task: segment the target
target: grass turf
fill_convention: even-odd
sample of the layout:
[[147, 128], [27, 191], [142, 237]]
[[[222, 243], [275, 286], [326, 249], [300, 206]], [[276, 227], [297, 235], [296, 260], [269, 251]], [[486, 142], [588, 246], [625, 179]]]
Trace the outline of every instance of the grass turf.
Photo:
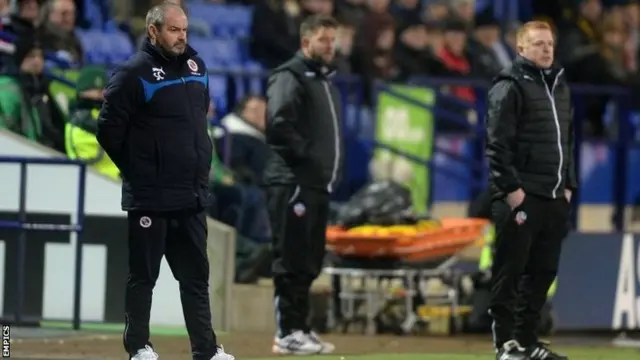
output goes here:
[[[347, 355], [343, 356], [337, 355], [316, 356], [310, 357], [306, 356], [302, 357], [283, 357], [283, 359], [290, 360], [300, 360], [304, 359], [323, 360], [495, 360], [495, 355], [487, 354], [370, 354], [368, 355]], [[640, 349], [618, 348], [590, 347], [574, 347], [570, 348], [559, 349], [560, 352], [568, 356], [572, 360], [625, 360], [640, 359]], [[264, 360], [264, 358], [251, 360]]]

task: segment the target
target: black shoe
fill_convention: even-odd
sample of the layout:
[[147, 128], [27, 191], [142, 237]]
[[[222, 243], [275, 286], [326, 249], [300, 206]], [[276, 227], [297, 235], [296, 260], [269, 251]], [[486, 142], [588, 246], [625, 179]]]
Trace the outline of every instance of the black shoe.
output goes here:
[[525, 349], [520, 346], [518, 342], [514, 340], [510, 340], [503, 345], [501, 349], [500, 348], [496, 355], [496, 360], [530, 360]]
[[527, 347], [527, 352], [529, 359], [534, 360], [568, 360], [568, 357], [558, 354], [552, 351], [548, 347], [549, 343], [541, 341], [534, 345]]

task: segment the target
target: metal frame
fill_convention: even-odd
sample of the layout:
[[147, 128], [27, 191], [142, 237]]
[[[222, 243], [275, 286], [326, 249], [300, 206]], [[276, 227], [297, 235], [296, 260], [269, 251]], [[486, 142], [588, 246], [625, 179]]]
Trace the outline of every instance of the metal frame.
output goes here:
[[[76, 238], [73, 305], [73, 330], [80, 330], [81, 296], [83, 252], [83, 229], [85, 210], [86, 173], [87, 165], [80, 161], [61, 158], [47, 158], [0, 156], [0, 163], [20, 164], [19, 211], [18, 221], [0, 220], [0, 228], [19, 230], [18, 244], [16, 257], [18, 266], [16, 273], [17, 286], [14, 323], [18, 325], [24, 324], [23, 314], [25, 278], [26, 248], [27, 235], [29, 231], [51, 231], [76, 232]], [[77, 217], [75, 224], [66, 225], [28, 222], [27, 217], [27, 166], [36, 164], [43, 165], [67, 165], [78, 166], [79, 172], [78, 194], [76, 211]]]
[[[459, 281], [461, 274], [451, 269], [458, 261], [458, 257], [454, 255], [442, 261], [439, 265], [432, 269], [401, 268], [393, 269], [373, 269], [345, 268], [329, 266], [323, 269], [323, 273], [333, 277], [335, 281], [331, 281], [331, 293], [337, 295], [338, 305], [330, 300], [327, 312], [328, 328], [335, 328], [338, 323], [335, 305], [340, 306], [341, 322], [346, 323], [356, 320], [356, 301], [363, 301], [365, 309], [365, 333], [373, 336], [376, 332], [375, 319], [390, 297], [391, 289], [383, 284], [383, 280], [401, 280], [404, 284], [404, 293], [403, 298], [406, 317], [402, 327], [404, 333], [410, 333], [418, 318], [413, 309], [414, 305], [414, 296], [419, 294], [431, 304], [439, 304], [448, 305], [451, 309], [451, 316], [458, 324], [459, 293], [455, 286]], [[445, 291], [435, 293], [424, 290], [421, 285], [431, 279], [436, 279], [445, 277], [453, 278], [452, 285], [444, 285]], [[369, 286], [372, 281], [375, 286]]]

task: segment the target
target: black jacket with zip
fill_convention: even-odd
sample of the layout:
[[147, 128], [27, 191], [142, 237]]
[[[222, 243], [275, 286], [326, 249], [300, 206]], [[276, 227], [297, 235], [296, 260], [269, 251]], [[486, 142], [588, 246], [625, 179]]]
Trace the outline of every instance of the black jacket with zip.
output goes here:
[[541, 69], [522, 57], [518, 57], [511, 68], [503, 70], [495, 79], [488, 95], [487, 136], [487, 147], [486, 154], [489, 160], [491, 185], [495, 197], [501, 197], [520, 188], [526, 193], [548, 198], [562, 198], [565, 189], [575, 190], [578, 186], [575, 172], [573, 116], [569, 88], [563, 77], [563, 69], [556, 67], [546, 70]]
[[121, 171], [123, 177], [122, 210], [176, 211], [203, 208], [209, 204], [208, 178], [212, 154], [212, 146], [207, 129], [207, 114], [209, 105], [208, 76], [203, 62], [189, 46], [185, 53], [177, 57], [168, 58], [147, 40], [141, 50], [115, 72], [105, 90], [105, 98], [98, 121], [97, 140]]
[[263, 177], [265, 185], [288, 185], [292, 184], [319, 189], [331, 193], [336, 187], [341, 177], [343, 158], [342, 126], [340, 119], [341, 109], [339, 95], [331, 83], [331, 71], [304, 56], [299, 52], [290, 60], [274, 70], [269, 79], [267, 93], [267, 115], [266, 140], [271, 149]]

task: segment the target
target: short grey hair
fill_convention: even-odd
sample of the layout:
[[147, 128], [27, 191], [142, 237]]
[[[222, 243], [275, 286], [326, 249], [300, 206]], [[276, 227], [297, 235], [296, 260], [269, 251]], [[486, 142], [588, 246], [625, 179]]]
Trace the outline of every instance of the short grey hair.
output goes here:
[[165, 23], [165, 17], [166, 11], [170, 8], [175, 8], [183, 10], [181, 6], [172, 1], [166, 1], [161, 4], [153, 7], [147, 12], [145, 21], [147, 30], [150, 25], [154, 26], [160, 30]]

